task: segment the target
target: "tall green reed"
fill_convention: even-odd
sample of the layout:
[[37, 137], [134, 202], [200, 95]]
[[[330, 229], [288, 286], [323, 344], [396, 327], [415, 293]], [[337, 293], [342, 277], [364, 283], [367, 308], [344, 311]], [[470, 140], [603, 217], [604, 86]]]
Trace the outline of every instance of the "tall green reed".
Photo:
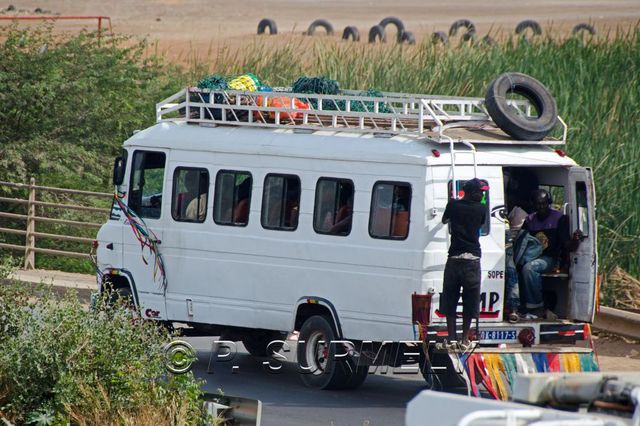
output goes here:
[[292, 37], [281, 44], [254, 41], [239, 49], [222, 49], [215, 58], [209, 58], [209, 72], [229, 74], [252, 71], [274, 86], [290, 85], [299, 75], [325, 75], [340, 82], [342, 88], [359, 89], [373, 88], [390, 91], [483, 97], [489, 82], [499, 74], [508, 71], [521, 72], [534, 76], [550, 88], [557, 101], [560, 114], [569, 125], [567, 151], [578, 163], [594, 168], [598, 203], [599, 263], [606, 270], [618, 264], [635, 275], [640, 274], [640, 117], [640, 27], [627, 31], [620, 31], [602, 38], [571, 38], [560, 40], [549, 37], [528, 42], [518, 38], [509, 38], [494, 46], [464, 43], [456, 46], [435, 46], [426, 42], [418, 46], [384, 45], [369, 45], [362, 43], [336, 43]]

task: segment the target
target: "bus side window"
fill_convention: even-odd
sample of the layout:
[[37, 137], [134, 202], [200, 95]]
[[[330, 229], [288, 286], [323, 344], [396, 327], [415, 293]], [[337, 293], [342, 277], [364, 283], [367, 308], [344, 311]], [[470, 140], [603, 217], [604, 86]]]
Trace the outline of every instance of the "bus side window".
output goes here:
[[409, 230], [411, 197], [412, 197], [410, 184], [406, 183], [388, 182], [376, 182], [373, 187], [369, 226], [369, 235], [374, 238], [403, 240], [407, 238]]
[[313, 223], [315, 232], [321, 234], [347, 236], [351, 230], [353, 210], [354, 188], [353, 182], [347, 179], [329, 178], [321, 178], [317, 181]]
[[146, 151], [135, 151], [133, 156], [131, 177], [130, 180], [128, 205], [139, 217], [144, 218], [158, 219], [161, 215], [162, 196], [164, 179], [164, 173], [166, 157], [164, 153], [160, 152]]
[[298, 176], [292, 175], [268, 174], [265, 178], [263, 192], [261, 219], [261, 223], [264, 229], [293, 231], [297, 229], [299, 212], [301, 184]]
[[214, 212], [214, 220], [216, 224], [230, 226], [245, 226], [248, 224], [252, 189], [252, 175], [246, 171], [221, 170], [217, 173], [215, 187]]
[[172, 204], [172, 216], [174, 220], [186, 222], [197, 222], [202, 223], [205, 219], [208, 200], [209, 174], [207, 170], [202, 168], [193, 168], [179, 167], [174, 170]]

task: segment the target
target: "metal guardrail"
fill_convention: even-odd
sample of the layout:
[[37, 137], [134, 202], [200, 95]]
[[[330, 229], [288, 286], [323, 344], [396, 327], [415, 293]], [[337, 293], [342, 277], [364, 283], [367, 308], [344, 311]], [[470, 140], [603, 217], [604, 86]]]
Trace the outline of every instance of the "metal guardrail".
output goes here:
[[46, 202], [36, 200], [37, 191], [104, 198], [110, 198], [114, 195], [109, 193], [86, 191], [36, 185], [33, 177], [28, 184], [17, 183], [0, 181], [0, 187], [7, 187], [28, 190], [28, 195], [26, 199], [0, 196], [0, 203], [17, 204], [26, 206], [26, 214], [0, 211], [0, 218], [5, 218], [15, 222], [25, 222], [25, 229], [0, 227], [0, 234], [25, 235], [25, 245], [4, 243], [0, 242], [0, 248], [24, 252], [24, 269], [35, 269], [35, 253], [88, 259], [88, 254], [63, 250], [39, 247], [36, 246], [37, 239], [48, 239], [86, 244], [91, 244], [94, 239], [85, 237], [41, 232], [36, 231], [36, 223], [51, 223], [65, 225], [73, 227], [99, 228], [102, 224], [91, 222], [65, 219], [36, 215], [36, 207], [42, 209], [57, 209], [109, 214], [109, 209], [75, 204]]
[[602, 306], [599, 312], [595, 317], [593, 327], [610, 333], [620, 335], [631, 338], [640, 340], [640, 314]]

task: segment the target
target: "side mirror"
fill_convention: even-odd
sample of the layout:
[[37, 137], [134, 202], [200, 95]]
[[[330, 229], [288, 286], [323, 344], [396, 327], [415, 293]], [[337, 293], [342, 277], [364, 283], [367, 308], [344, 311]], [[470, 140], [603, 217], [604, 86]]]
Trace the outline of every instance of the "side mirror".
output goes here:
[[112, 178], [113, 184], [117, 186], [122, 184], [124, 180], [125, 170], [126, 164], [124, 158], [121, 156], [115, 158], [113, 169], [113, 174]]

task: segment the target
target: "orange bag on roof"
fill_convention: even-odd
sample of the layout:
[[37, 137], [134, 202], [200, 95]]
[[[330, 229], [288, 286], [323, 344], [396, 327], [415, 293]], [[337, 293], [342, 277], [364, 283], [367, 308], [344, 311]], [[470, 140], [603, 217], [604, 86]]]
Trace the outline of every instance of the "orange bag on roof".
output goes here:
[[[285, 96], [276, 96], [268, 99], [267, 104], [268, 107], [287, 109], [291, 109], [292, 105], [292, 98]], [[294, 120], [302, 116], [302, 113], [298, 112], [280, 112], [280, 120], [287, 120], [289, 119]], [[309, 109], [309, 105], [307, 103], [303, 102], [296, 98], [293, 98], [293, 109]], [[264, 101], [262, 96], [256, 97], [256, 102], [258, 106], [264, 106]], [[275, 120], [276, 112], [270, 110], [269, 115], [270, 120]], [[260, 119], [260, 113], [257, 111], [254, 112], [254, 118]]]

